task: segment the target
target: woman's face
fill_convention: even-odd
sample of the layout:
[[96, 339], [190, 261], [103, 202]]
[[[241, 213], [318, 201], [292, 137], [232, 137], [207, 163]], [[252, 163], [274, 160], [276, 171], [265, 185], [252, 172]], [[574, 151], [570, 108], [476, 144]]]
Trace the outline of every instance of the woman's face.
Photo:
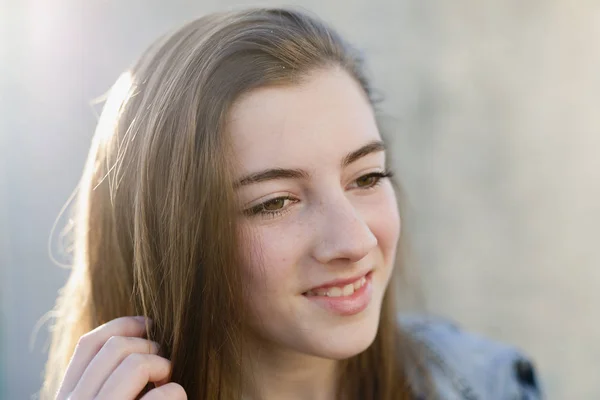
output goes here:
[[401, 226], [394, 191], [385, 174], [385, 155], [371, 106], [357, 83], [344, 70], [333, 68], [315, 72], [302, 84], [296, 86], [260, 88], [244, 95], [234, 104], [228, 124], [239, 169], [237, 176], [241, 223], [243, 266], [253, 335], [266, 345], [331, 359], [344, 359], [363, 351], [372, 343], [377, 331], [382, 301], [392, 270]]

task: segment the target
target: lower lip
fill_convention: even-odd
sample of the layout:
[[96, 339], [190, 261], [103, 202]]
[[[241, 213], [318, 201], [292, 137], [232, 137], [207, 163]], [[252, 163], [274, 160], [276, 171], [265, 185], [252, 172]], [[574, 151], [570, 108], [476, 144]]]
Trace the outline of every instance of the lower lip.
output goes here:
[[365, 310], [371, 301], [372, 293], [372, 280], [371, 278], [372, 272], [370, 272], [365, 276], [366, 280], [364, 285], [349, 296], [330, 297], [324, 296], [305, 296], [305, 298], [332, 313], [343, 316], [349, 316], [357, 314]]

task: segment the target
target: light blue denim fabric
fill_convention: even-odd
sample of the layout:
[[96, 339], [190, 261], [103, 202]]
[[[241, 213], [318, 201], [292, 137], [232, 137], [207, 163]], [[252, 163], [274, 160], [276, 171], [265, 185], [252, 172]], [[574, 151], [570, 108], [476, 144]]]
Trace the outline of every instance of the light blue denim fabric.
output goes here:
[[[398, 320], [405, 331], [423, 345], [426, 365], [431, 374], [437, 395], [436, 400], [539, 400], [544, 398], [532, 363], [521, 351], [512, 346], [491, 340], [482, 336], [464, 331], [445, 319], [418, 315], [401, 315]], [[421, 394], [420, 400], [432, 400]]]

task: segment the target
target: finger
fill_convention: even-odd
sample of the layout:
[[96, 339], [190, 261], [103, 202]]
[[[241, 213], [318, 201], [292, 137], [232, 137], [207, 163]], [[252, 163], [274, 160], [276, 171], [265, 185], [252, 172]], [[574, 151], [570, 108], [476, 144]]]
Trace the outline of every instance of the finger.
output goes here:
[[185, 391], [182, 386], [173, 382], [171, 382], [157, 388], [153, 389], [141, 398], [141, 400], [187, 400], [187, 395]]
[[87, 333], [80, 338], [68, 366], [56, 400], [63, 400], [73, 391], [87, 366], [109, 338], [113, 336], [135, 336], [140, 337], [144, 335], [146, 331], [146, 325], [144, 317], [121, 317], [113, 320]]
[[133, 353], [150, 354], [158, 354], [159, 347], [157, 343], [137, 337], [115, 336], [109, 338], [101, 349], [88, 365], [76, 386], [72, 394], [77, 398], [93, 398], [111, 374], [121, 363], [126, 357]]
[[116, 369], [105, 382], [98, 394], [97, 399], [131, 399], [136, 398], [149, 382], [158, 382], [163, 381], [169, 378], [171, 370], [171, 364], [169, 360], [153, 354], [145, 354], [135, 353], [128, 356]]

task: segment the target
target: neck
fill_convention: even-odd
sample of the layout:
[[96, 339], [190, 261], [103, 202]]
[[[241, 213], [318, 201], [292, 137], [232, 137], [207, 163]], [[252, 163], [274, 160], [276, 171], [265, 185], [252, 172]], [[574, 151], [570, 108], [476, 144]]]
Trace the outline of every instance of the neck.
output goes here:
[[321, 358], [273, 346], [263, 344], [259, 346], [247, 346], [246, 356], [244, 358], [244, 400], [267, 400], [278, 399], [301, 400], [332, 400], [336, 399], [337, 381], [339, 361]]

